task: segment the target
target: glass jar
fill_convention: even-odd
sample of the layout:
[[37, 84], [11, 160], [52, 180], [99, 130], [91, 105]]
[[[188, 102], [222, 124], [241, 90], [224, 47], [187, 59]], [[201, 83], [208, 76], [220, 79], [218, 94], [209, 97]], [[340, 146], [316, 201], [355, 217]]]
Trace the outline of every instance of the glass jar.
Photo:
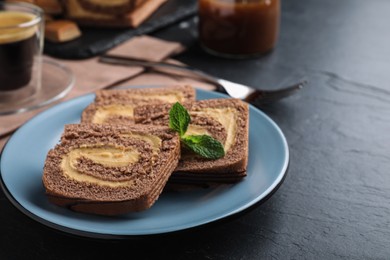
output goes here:
[[273, 49], [277, 41], [279, 31], [280, 15], [280, 0], [198, 0], [199, 28], [199, 39], [202, 46], [206, 51], [219, 56], [237, 58], [242, 58], [260, 55], [265, 53]]

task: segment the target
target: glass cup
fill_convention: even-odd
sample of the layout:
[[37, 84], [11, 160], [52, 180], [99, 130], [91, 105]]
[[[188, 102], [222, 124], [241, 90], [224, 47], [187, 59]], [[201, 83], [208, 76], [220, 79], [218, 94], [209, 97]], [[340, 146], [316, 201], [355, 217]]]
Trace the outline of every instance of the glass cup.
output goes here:
[[7, 105], [7, 103], [16, 103], [23, 102], [32, 97], [39, 89], [41, 85], [41, 69], [43, 42], [43, 32], [44, 26], [43, 11], [38, 7], [28, 3], [8, 2], [0, 2], [0, 105]]
[[273, 49], [277, 41], [279, 31], [280, 15], [280, 0], [198, 0], [199, 28], [199, 39], [202, 46], [206, 52], [216, 55], [231, 58], [243, 58], [261, 55]]

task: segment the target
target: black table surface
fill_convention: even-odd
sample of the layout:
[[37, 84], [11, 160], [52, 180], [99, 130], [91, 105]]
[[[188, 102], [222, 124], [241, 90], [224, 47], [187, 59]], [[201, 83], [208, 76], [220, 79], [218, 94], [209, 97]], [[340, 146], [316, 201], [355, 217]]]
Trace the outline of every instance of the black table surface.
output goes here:
[[240, 259], [390, 259], [390, 30], [390, 0], [300, 0], [283, 0], [282, 5], [282, 18], [280, 38], [274, 51], [259, 58], [247, 60], [230, 60], [213, 57], [204, 53], [197, 43], [195, 20], [192, 18], [153, 34], [160, 38], [184, 42], [188, 47], [188, 51], [177, 58], [214, 75], [261, 88], [272, 88], [286, 81], [292, 72], [299, 71], [305, 74], [310, 83], [302, 91], [293, 96], [261, 108], [267, 114], [280, 126], [288, 141], [291, 156], [289, 171], [284, 182], [276, 193], [264, 203], [237, 217], [200, 228], [172, 234], [124, 240], [101, 240], [77, 237], [53, 230], [38, 223], [21, 213], [0, 192], [0, 259], [105, 259], [109, 258], [144, 259]]

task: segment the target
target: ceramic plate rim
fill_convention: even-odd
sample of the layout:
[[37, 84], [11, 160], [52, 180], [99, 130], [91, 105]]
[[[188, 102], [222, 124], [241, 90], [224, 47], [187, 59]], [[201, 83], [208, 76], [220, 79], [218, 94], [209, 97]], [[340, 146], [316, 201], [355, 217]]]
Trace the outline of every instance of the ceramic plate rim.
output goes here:
[[[93, 98], [93, 94], [88, 94], [64, 102], [56, 105], [49, 109], [40, 113], [32, 118], [19, 129], [15, 133], [6, 143], [0, 156], [0, 172], [1, 186], [6, 196], [16, 208], [26, 215], [38, 222], [54, 229], [80, 236], [96, 238], [107, 238], [111, 239], [122, 238], [126, 238], [138, 236], [153, 235], [182, 231], [202, 226], [220, 220], [230, 217], [263, 202], [275, 192], [282, 183], [287, 173], [289, 164], [289, 150], [287, 141], [282, 131], [276, 123], [269, 117], [261, 111], [250, 104], [250, 113], [254, 113], [259, 115], [265, 119], [274, 129], [279, 137], [283, 147], [283, 155], [284, 159], [280, 170], [272, 184], [253, 199], [229, 211], [196, 223], [179, 225], [170, 228], [168, 227], [157, 229], [151, 231], [134, 233], [130, 232], [126, 234], [116, 234], [92, 231], [79, 229], [59, 224], [54, 221], [47, 220], [44, 216], [37, 215], [36, 212], [33, 212], [24, 206], [22, 202], [17, 200], [9, 189], [4, 181], [2, 170], [2, 160], [5, 152], [6, 154], [8, 145], [12, 142], [13, 138], [18, 138], [18, 133], [23, 129], [27, 128], [38, 118], [54, 113], [73, 103], [83, 102], [84, 98], [86, 100]], [[197, 94], [202, 94], [208, 96], [207, 98], [229, 98], [226, 95], [214, 92], [197, 89]]]

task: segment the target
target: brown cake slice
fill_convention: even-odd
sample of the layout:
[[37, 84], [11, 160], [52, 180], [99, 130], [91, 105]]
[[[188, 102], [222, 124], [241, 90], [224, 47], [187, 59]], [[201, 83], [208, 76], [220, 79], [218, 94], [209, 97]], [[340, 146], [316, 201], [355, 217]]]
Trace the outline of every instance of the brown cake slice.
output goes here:
[[158, 198], [172, 172], [176, 168], [180, 154], [180, 142], [176, 133], [165, 127], [129, 126], [95, 125], [88, 125], [67, 125], [61, 139], [61, 143], [55, 146], [48, 154], [44, 165], [43, 182], [47, 196], [52, 203], [76, 211], [104, 215], [116, 215], [150, 208]]
[[81, 123], [108, 124], [134, 124], [133, 115], [134, 107], [141, 105], [170, 103], [194, 101], [196, 93], [194, 88], [188, 85], [178, 85], [161, 88], [136, 88], [117, 90], [101, 90], [96, 93], [95, 101], [91, 104], [82, 112]]
[[[206, 134], [211, 136], [220, 141], [224, 146], [225, 152], [225, 156], [219, 159], [213, 160], [202, 158], [190, 152], [184, 148], [178, 166], [175, 170], [170, 179], [169, 183], [189, 183], [194, 184], [217, 183], [229, 183], [238, 181], [245, 177], [246, 173], [248, 158], [248, 138], [249, 116], [248, 105], [240, 100], [236, 99], [214, 99], [192, 102], [183, 104], [187, 109], [191, 117], [191, 122], [185, 135], [195, 134], [196, 135]], [[172, 106], [171, 104], [161, 104], [136, 107], [134, 114], [135, 123], [145, 124], [162, 125], [168, 126], [169, 121], [169, 111]]]

